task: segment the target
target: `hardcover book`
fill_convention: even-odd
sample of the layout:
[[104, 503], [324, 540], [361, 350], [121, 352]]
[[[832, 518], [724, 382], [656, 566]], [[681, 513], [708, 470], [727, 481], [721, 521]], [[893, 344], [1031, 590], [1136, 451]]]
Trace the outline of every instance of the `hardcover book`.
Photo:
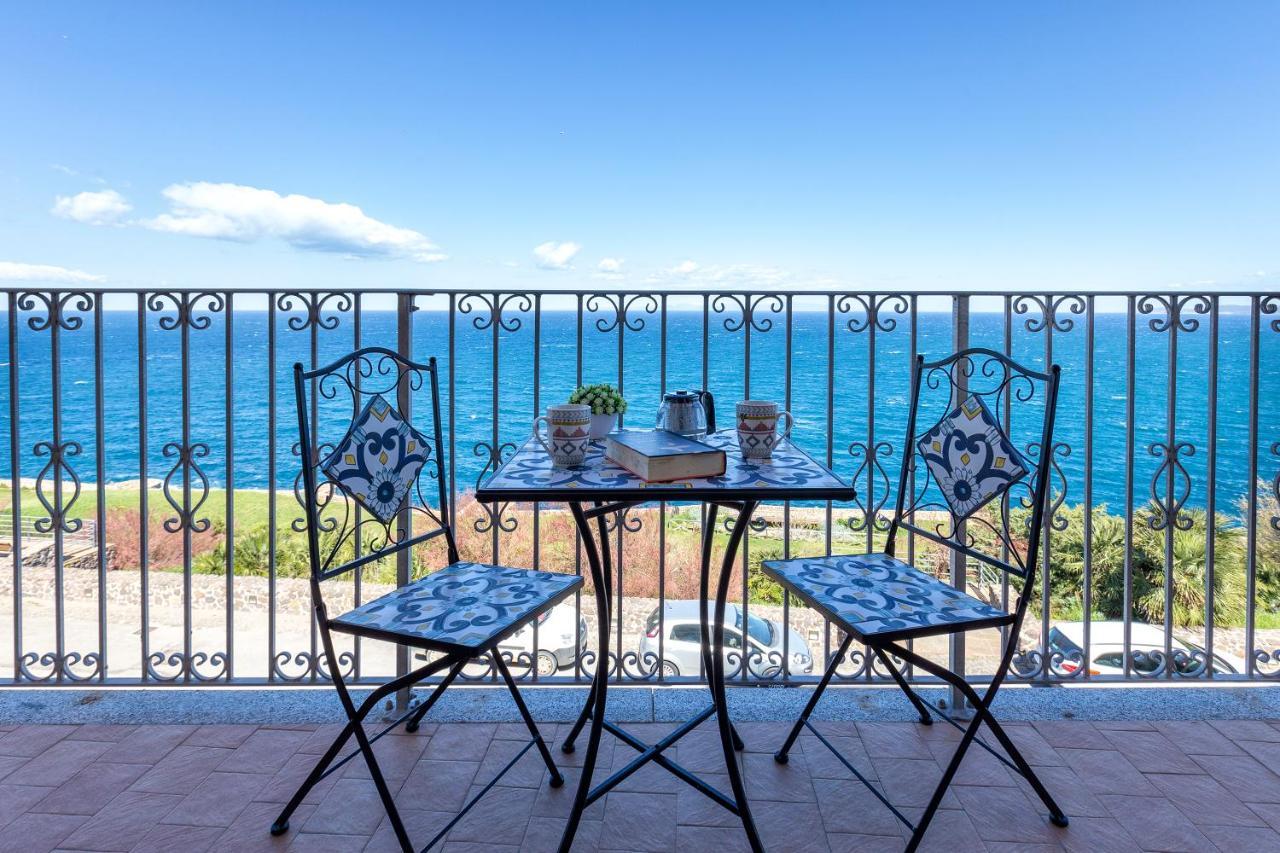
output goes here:
[[623, 430], [607, 434], [605, 441], [605, 456], [609, 459], [647, 482], [664, 482], [692, 478], [716, 476], [725, 473], [726, 459], [724, 451], [687, 437], [663, 430]]

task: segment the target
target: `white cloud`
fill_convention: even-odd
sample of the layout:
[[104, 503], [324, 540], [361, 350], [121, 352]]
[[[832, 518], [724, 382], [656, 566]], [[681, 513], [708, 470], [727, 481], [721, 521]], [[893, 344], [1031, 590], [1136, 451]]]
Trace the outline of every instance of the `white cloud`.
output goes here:
[[569, 269], [572, 260], [582, 248], [579, 244], [569, 241], [558, 243], [549, 241], [534, 247], [533, 252], [537, 266], [544, 269], [555, 270]]
[[119, 224], [132, 207], [124, 197], [114, 190], [105, 190], [97, 192], [82, 192], [73, 196], [57, 196], [52, 213], [61, 217], [93, 225]]
[[34, 281], [73, 284], [103, 282], [105, 277], [78, 270], [52, 265], [30, 264], [4, 261], [0, 261], [0, 281]]
[[154, 230], [191, 236], [247, 242], [276, 237], [299, 249], [336, 252], [365, 257], [402, 258], [422, 262], [436, 262], [447, 258], [423, 233], [381, 222], [368, 216], [357, 205], [333, 203], [297, 194], [283, 196], [270, 190], [228, 183], [195, 182], [168, 186], [162, 193], [171, 203], [171, 211], [141, 223]]
[[620, 273], [624, 260], [619, 258], [602, 258], [597, 265], [597, 270], [602, 273], [609, 274], [616, 274]]

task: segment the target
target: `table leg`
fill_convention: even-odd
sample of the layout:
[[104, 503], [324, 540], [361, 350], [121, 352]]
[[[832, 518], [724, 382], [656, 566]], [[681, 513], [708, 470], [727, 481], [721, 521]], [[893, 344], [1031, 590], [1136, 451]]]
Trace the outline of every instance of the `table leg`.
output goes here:
[[[597, 610], [597, 648], [596, 669], [585, 715], [590, 708], [590, 726], [587, 749], [581, 769], [581, 775], [573, 806], [559, 848], [560, 853], [569, 853], [592, 787], [592, 778], [604, 725], [609, 669], [609, 639], [611, 626], [609, 568], [609, 545], [603, 517], [598, 517], [601, 551], [597, 545], [581, 503], [573, 502], [570, 507], [582, 541], [593, 583]], [[582, 726], [581, 716], [574, 732]]]
[[[753, 853], [763, 853], [763, 847], [752, 817], [735, 751], [736, 734], [729, 716], [725, 683], [724, 622], [728, 590], [734, 562], [742, 539], [758, 502], [743, 501], [723, 557], [720, 576], [718, 580], [711, 631], [711, 660], [710, 685], [727, 772], [742, 824]], [[703, 579], [705, 585], [710, 561], [710, 536], [704, 534]], [[708, 531], [714, 523], [714, 505], [708, 519]], [[705, 620], [703, 632], [706, 637]]]

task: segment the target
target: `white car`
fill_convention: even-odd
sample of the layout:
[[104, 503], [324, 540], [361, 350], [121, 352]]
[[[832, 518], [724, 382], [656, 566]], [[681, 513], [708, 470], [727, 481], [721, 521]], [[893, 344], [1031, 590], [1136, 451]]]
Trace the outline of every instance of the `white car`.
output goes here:
[[[1090, 647], [1089, 676], [1124, 675], [1124, 623], [1120, 621], [1090, 622]], [[1131, 661], [1131, 670], [1140, 674], [1151, 673], [1161, 666], [1160, 657], [1150, 653], [1157, 652], [1163, 655], [1165, 647], [1165, 633], [1163, 627], [1141, 622], [1132, 622], [1130, 626], [1130, 653], [1144, 653], [1146, 658], [1136, 658]], [[1062, 671], [1070, 674], [1076, 671], [1078, 664], [1070, 659], [1073, 654], [1083, 655], [1084, 622], [1062, 622], [1054, 625], [1049, 633], [1048, 644], [1050, 652], [1061, 652], [1065, 659], [1059, 666]], [[1171, 646], [1175, 652], [1184, 652], [1186, 657], [1175, 664], [1179, 672], [1192, 674], [1202, 665], [1192, 656], [1197, 653], [1204, 656], [1205, 648], [1173, 637]], [[1214, 654], [1212, 667], [1215, 674], [1237, 674], [1244, 671], [1244, 661], [1236, 658]]]
[[[661, 624], [657, 607], [649, 617], [639, 645], [640, 661], [658, 660], [660, 627], [665, 631], [662, 646], [662, 672], [664, 677], [699, 674], [701, 670], [700, 626], [697, 600], [667, 601]], [[748, 663], [753, 676], [767, 678], [777, 677], [782, 668], [783, 638], [782, 627], [772, 620], [750, 614], [747, 619]], [[737, 667], [742, 648], [743, 610], [737, 605], [730, 603], [726, 605], [725, 626], [725, 653], [728, 665]], [[808, 645], [800, 634], [789, 628], [786, 646], [791, 658], [789, 670], [792, 675], [812, 673], [813, 659]], [[708, 613], [714, 604], [707, 602]]]

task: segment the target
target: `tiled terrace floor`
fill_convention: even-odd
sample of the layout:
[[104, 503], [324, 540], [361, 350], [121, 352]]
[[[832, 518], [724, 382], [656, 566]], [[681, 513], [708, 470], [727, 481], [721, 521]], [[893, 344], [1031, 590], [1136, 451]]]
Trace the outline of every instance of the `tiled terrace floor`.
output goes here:
[[[332, 736], [337, 727], [175, 726], [0, 726], [0, 850], [32, 853], [57, 849], [107, 851], [377, 851], [397, 849], [371, 782], [357, 759], [320, 785], [295, 816], [289, 834], [272, 839], [267, 826]], [[1257, 721], [1151, 723], [1062, 721], [1011, 725], [1012, 732], [1072, 819], [1070, 829], [1053, 828], [1027, 786], [979, 749], [971, 752], [925, 841], [927, 850], [1280, 851], [1280, 724]], [[749, 747], [742, 759], [753, 808], [769, 851], [896, 851], [904, 846], [897, 822], [808, 734], [787, 766], [778, 766], [769, 755], [784, 735], [784, 724], [747, 723], [739, 727]], [[377, 746], [413, 838], [423, 845], [469, 794], [505, 764], [525, 732], [514, 724], [425, 724], [417, 735], [388, 735]], [[746, 848], [735, 818], [651, 764], [589, 810], [576, 849], [610, 851], [734, 851]], [[565, 788], [551, 790], [532, 750], [453, 831], [442, 849], [448, 852], [554, 850], [585, 749], [569, 756], [554, 750], [569, 779]], [[895, 802], [919, 811], [958, 735], [949, 726], [896, 723], [819, 723], [864, 772], [879, 778]], [[712, 773], [720, 759], [713, 727], [705, 724], [668, 753], [694, 771]], [[635, 753], [605, 736], [600, 767], [620, 766]], [[631, 727], [641, 738], [655, 738], [669, 727], [646, 724]], [[559, 742], [567, 726], [547, 726]]]

